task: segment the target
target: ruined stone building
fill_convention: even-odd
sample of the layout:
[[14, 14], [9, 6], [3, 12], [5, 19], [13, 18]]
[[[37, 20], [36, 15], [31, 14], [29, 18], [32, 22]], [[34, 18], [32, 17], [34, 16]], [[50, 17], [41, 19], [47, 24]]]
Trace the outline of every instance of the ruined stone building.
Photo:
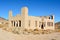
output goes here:
[[29, 16], [28, 13], [28, 8], [27, 7], [23, 7], [21, 10], [21, 14], [18, 14], [15, 16], [12, 15], [12, 11], [9, 11], [9, 27], [13, 27], [14, 29], [14, 27], [19, 28], [23, 30], [24, 29], [29, 29], [27, 30], [32, 29], [33, 30], [37, 28], [39, 31], [41, 29], [46, 30], [47, 29], [54, 30], [54, 15], [46, 16]]

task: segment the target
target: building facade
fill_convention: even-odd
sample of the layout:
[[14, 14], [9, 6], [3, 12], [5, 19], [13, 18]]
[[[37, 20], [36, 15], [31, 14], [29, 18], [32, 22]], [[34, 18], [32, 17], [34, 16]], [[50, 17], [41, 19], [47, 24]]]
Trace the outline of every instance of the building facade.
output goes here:
[[54, 15], [48, 16], [29, 16], [28, 13], [28, 8], [27, 7], [23, 7], [21, 10], [21, 14], [18, 14], [15, 16], [12, 15], [12, 11], [9, 11], [9, 27], [14, 27], [19, 28], [23, 30], [24, 29], [32, 29], [32, 30], [36, 29], [36, 28], [40, 30], [41, 29], [47, 30], [46, 29], [54, 30]]

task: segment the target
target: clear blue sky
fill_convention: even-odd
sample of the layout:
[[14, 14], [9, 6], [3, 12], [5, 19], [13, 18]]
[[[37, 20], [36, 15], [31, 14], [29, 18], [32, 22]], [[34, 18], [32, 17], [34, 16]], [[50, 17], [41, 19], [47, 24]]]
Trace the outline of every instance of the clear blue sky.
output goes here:
[[13, 16], [15, 16], [17, 14], [21, 13], [21, 9], [22, 7], [27, 6], [29, 9], [29, 15], [32, 16], [44, 16], [51, 15], [51, 14], [55, 15], [55, 22], [56, 22], [60, 21], [60, 0], [0, 0], [0, 17], [2, 17], [8, 19], [8, 11], [11, 10], [13, 11]]

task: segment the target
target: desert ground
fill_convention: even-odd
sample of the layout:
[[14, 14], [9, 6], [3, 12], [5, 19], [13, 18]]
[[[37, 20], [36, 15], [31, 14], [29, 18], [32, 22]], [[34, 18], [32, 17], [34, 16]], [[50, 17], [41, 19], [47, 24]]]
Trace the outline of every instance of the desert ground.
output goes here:
[[40, 35], [36, 34], [36, 35], [31, 34], [27, 35], [29, 34], [24, 35], [26, 34], [15, 34], [11, 32], [8, 32], [4, 30], [0, 29], [0, 40], [60, 40], [60, 33], [58, 32], [53, 33], [49, 34], [38, 34]]

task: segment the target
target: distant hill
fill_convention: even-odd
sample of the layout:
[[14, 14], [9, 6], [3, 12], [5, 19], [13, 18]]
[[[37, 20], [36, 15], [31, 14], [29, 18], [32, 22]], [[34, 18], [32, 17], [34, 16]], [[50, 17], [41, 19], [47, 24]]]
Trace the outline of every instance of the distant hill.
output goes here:
[[57, 32], [60, 32], [60, 22], [56, 22], [55, 24], [55, 28]]
[[6, 20], [6, 21], [8, 20], [2, 17], [0, 17], [0, 20]]
[[55, 24], [60, 24], [60, 22], [56, 22]]
[[0, 24], [4, 24], [7, 23], [8, 20], [2, 17], [0, 17]]
[[8, 20], [2, 17], [0, 17], [0, 28], [5, 27], [9, 26], [8, 25]]

